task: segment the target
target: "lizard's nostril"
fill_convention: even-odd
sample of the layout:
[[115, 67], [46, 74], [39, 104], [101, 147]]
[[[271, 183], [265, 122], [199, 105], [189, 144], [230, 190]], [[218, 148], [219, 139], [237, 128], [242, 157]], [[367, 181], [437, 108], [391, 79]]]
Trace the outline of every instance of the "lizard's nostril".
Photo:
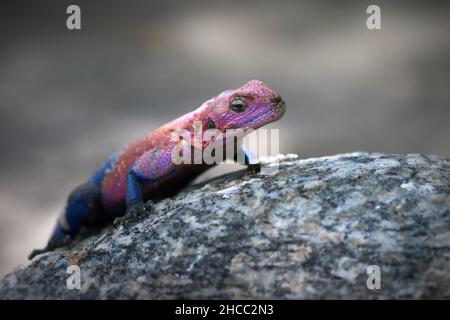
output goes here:
[[281, 97], [282, 96], [278, 96], [276, 97], [271, 101], [275, 104], [277, 104], [283, 101]]
[[208, 118], [206, 122], [206, 128], [209, 129], [215, 129], [216, 127], [216, 125], [214, 121], [210, 118]]

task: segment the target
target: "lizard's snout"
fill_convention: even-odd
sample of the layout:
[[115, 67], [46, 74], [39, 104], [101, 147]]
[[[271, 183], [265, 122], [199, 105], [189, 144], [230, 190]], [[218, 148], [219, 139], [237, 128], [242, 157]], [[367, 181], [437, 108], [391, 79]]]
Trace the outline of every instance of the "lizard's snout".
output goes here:
[[280, 97], [282, 96], [278, 96], [274, 98], [272, 102], [273, 102], [273, 104], [277, 110], [278, 111], [280, 112], [280, 116], [282, 116], [284, 113], [286, 109], [286, 105], [285, 101]]

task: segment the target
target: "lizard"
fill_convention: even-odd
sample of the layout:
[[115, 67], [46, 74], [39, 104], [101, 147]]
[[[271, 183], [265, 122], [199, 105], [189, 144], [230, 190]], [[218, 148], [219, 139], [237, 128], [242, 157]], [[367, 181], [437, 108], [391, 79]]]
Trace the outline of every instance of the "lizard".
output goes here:
[[[177, 142], [172, 140], [170, 135], [178, 130], [186, 130], [194, 135], [194, 123], [200, 123], [203, 130], [214, 129], [224, 133], [229, 129], [257, 129], [282, 117], [286, 111], [285, 103], [279, 94], [259, 80], [251, 80], [239, 88], [227, 90], [203, 103], [200, 107], [162, 126], [130, 143], [111, 156], [92, 174], [88, 180], [77, 187], [69, 194], [65, 208], [59, 216], [45, 248], [35, 250], [30, 254], [29, 259], [37, 255], [68, 244], [79, 232], [82, 227], [96, 226], [107, 222], [134, 216], [144, 210], [144, 202], [171, 196], [177, 193], [203, 172], [215, 164], [196, 164], [175, 164], [171, 159], [171, 153]], [[251, 154], [243, 149], [245, 165], [251, 166]], [[200, 147], [203, 151], [208, 144], [201, 143]], [[230, 144], [225, 138], [223, 144]]]

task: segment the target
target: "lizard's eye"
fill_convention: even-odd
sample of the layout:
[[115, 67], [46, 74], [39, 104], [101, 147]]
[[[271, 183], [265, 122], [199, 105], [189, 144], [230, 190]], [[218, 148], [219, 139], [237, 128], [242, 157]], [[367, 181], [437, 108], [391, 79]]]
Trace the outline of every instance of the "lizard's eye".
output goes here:
[[237, 97], [232, 100], [231, 100], [229, 105], [230, 109], [231, 109], [236, 112], [243, 112], [246, 108], [247, 105], [245, 100], [244, 99], [240, 97]]

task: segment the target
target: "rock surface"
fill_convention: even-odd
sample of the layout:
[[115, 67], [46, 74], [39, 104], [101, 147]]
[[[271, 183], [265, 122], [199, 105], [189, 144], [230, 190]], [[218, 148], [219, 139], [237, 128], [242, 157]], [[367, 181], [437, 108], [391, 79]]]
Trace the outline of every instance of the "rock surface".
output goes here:
[[[229, 174], [190, 188], [173, 198], [164, 200], [154, 205], [152, 213], [123, 226], [109, 227], [69, 248], [65, 248], [36, 257], [31, 263], [16, 270], [0, 280], [0, 298], [74, 299], [83, 298], [105, 299], [240, 298], [314, 299], [319, 298], [450, 298], [450, 161], [433, 156], [351, 153], [328, 157], [300, 160], [292, 156], [282, 157], [278, 172], [273, 175], [249, 174], [245, 171]], [[65, 272], [69, 265], [78, 265], [81, 271], [81, 290], [69, 290], [65, 284], [70, 275]], [[369, 290], [367, 286], [367, 268], [370, 264], [379, 266], [381, 273], [381, 289]], [[274, 168], [275, 164], [267, 164], [265, 168]]]

